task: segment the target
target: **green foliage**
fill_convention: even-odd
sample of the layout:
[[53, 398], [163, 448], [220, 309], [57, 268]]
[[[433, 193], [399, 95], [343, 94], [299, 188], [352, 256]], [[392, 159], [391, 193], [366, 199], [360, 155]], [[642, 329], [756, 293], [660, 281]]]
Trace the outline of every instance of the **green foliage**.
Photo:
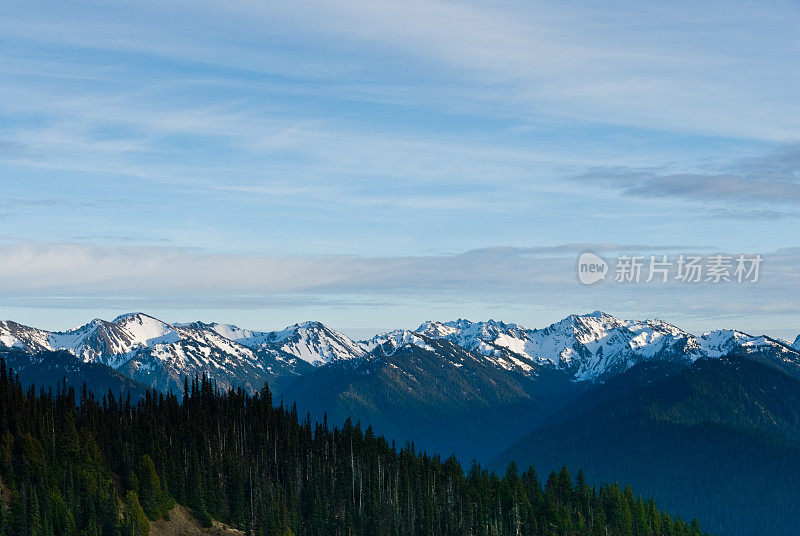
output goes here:
[[145, 513], [149, 519], [155, 520], [163, 516], [166, 510], [170, 505], [170, 501], [162, 489], [161, 482], [156, 472], [151, 456], [144, 454], [138, 457], [136, 468], [136, 480], [139, 500]]
[[136, 492], [130, 489], [125, 496], [123, 519], [122, 525], [124, 534], [132, 536], [148, 536], [150, 527], [146, 514], [141, 505]]
[[9, 508], [0, 507], [0, 536], [24, 534], [34, 536], [147, 536], [151, 521], [163, 517], [176, 500], [189, 506], [203, 525], [211, 526], [213, 517], [241, 529], [251, 536], [338, 535], [547, 536], [608, 534], [662, 536], [700, 536], [699, 526], [672, 519], [620, 486], [590, 487], [580, 472], [574, 482], [566, 468], [550, 474], [543, 489], [533, 468], [521, 472], [512, 463], [501, 478], [474, 463], [466, 475], [457, 459], [419, 453], [412, 444], [398, 450], [384, 439], [348, 420], [340, 430], [298, 419], [296, 408], [274, 407], [268, 387], [251, 398], [240, 390], [221, 393], [205, 378], [187, 382], [183, 402], [174, 396], [150, 392], [138, 404], [117, 400], [111, 392], [100, 401], [84, 390], [77, 405], [73, 390], [62, 387], [56, 393], [24, 391], [0, 362], [0, 476], [9, 489]]
[[200, 522], [201, 526], [207, 528], [212, 526], [213, 522], [212, 518], [208, 512], [204, 510], [193, 510], [192, 512], [196, 519]]

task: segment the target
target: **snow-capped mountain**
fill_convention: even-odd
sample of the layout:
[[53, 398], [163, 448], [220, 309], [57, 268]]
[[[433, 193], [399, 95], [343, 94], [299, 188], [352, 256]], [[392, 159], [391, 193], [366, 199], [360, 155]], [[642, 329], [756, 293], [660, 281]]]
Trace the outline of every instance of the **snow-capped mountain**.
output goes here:
[[299, 373], [302, 366], [294, 356], [269, 348], [255, 350], [226, 338], [202, 323], [172, 325], [142, 313], [133, 313], [120, 316], [111, 321], [96, 319], [81, 327], [63, 332], [48, 332], [10, 322], [0, 322], [0, 341], [4, 346], [20, 348], [30, 352], [66, 350], [86, 363], [100, 363], [122, 371], [132, 378], [163, 390], [181, 391], [184, 377], [206, 374], [222, 388], [242, 386], [250, 390], [259, 390], [265, 381]]
[[183, 377], [206, 373], [222, 387], [240, 385], [255, 391], [265, 382], [287, 381], [312, 369], [339, 362], [359, 361], [364, 358], [391, 356], [400, 350], [414, 347], [434, 353], [443, 361], [454, 360], [448, 345], [432, 345], [431, 341], [444, 340], [476, 356], [498, 370], [535, 377], [546, 371], [565, 373], [574, 381], [602, 382], [642, 361], [669, 361], [689, 364], [701, 358], [716, 358], [733, 353], [748, 354], [769, 353], [773, 361], [800, 372], [800, 336], [793, 346], [764, 336], [753, 336], [735, 330], [719, 330], [695, 336], [661, 320], [623, 320], [599, 311], [583, 315], [571, 315], [543, 329], [529, 329], [519, 325], [492, 320], [477, 322], [461, 319], [449, 322], [427, 321], [416, 330], [393, 330], [359, 343], [319, 322], [306, 322], [292, 325], [280, 331], [254, 331], [227, 324], [197, 322], [173, 325], [142, 313], [124, 314], [111, 321], [96, 319], [81, 327], [63, 332], [50, 332], [9, 321], [0, 322], [0, 346], [21, 349], [29, 353], [65, 350], [87, 363], [100, 363], [124, 372], [135, 379], [161, 389], [180, 390]]
[[624, 371], [640, 361], [669, 361], [691, 363], [700, 358], [718, 358], [740, 348], [744, 352], [765, 348], [776, 349], [783, 352], [786, 346], [768, 337], [754, 337], [741, 332], [725, 330], [713, 331], [697, 337], [661, 320], [622, 320], [599, 311], [584, 315], [571, 315], [543, 329], [527, 329], [517, 325], [491, 320], [484, 322], [472, 322], [462, 319], [450, 322], [425, 322], [418, 328], [418, 332], [434, 338], [445, 338], [466, 349], [480, 353], [504, 368], [511, 366], [524, 367], [535, 373], [538, 367], [553, 368], [570, 373], [576, 381], [599, 381]]
[[379, 348], [382, 355], [392, 355], [398, 348], [414, 346], [428, 350], [432, 349], [425, 339], [420, 333], [408, 330], [398, 329], [385, 333], [376, 335], [370, 339], [359, 343], [366, 351], [373, 352]]
[[800, 379], [800, 350], [784, 341], [778, 340], [764, 335], [756, 336], [733, 330], [717, 330], [698, 336], [698, 342], [708, 358], [719, 358], [728, 355], [741, 356], [763, 362], [767, 362], [788, 374]]
[[584, 315], [571, 315], [543, 329], [527, 329], [518, 325], [495, 321], [473, 322], [461, 319], [451, 322], [426, 322], [420, 326], [419, 331], [433, 337], [443, 337], [469, 350], [478, 352], [502, 366], [526, 367], [531, 373], [541, 368], [553, 368], [570, 373], [576, 381], [589, 380], [596, 381], [625, 370], [640, 360], [678, 360], [690, 362], [702, 356], [700, 349], [689, 334], [663, 321], [639, 321], [621, 320], [599, 311]]
[[482, 356], [486, 361], [501, 369], [529, 374], [534, 373], [541, 365], [525, 353], [514, 351], [509, 347], [516, 347], [524, 337], [524, 329], [514, 324], [508, 324], [492, 320], [474, 323], [464, 319], [460, 319], [452, 322], [443, 322], [429, 321], [422, 324], [415, 333], [436, 339], [445, 339], [464, 349]]
[[707, 356], [711, 358], [717, 358], [728, 354], [738, 348], [755, 349], [762, 347], [770, 347], [780, 343], [776, 341], [764, 336], [755, 337], [736, 330], [716, 330], [704, 334], [697, 338], [699, 345]]
[[101, 362], [116, 369], [141, 351], [176, 343], [182, 339], [181, 335], [169, 325], [148, 315], [140, 313], [134, 313], [119, 316], [110, 322], [100, 319], [96, 319], [84, 326], [72, 331], [50, 334], [49, 344], [55, 349], [65, 349], [88, 362]]
[[787, 343], [764, 335], [754, 336], [734, 330], [717, 330], [705, 334], [697, 339], [709, 358], [717, 358], [732, 355], [746, 357], [758, 361], [768, 363], [772, 366], [777, 368], [790, 375], [800, 379], [800, 351]]
[[[441, 360], [448, 361], [460, 362], [460, 358], [454, 360], [453, 347], [466, 351], [471, 355], [496, 368], [504, 370], [529, 374], [536, 368], [536, 364], [522, 356], [500, 351], [484, 354], [476, 351], [466, 340], [464, 345], [445, 337], [436, 337], [420, 330], [412, 331], [405, 329], [398, 329], [377, 335], [367, 341], [360, 341], [361, 346], [370, 351], [368, 357], [391, 357], [400, 350], [411, 350], [418, 348], [437, 354]], [[438, 340], [444, 340], [456, 346], [436, 345], [431, 342]]]
[[319, 322], [314, 321], [295, 324], [281, 331], [270, 333], [266, 342], [285, 352], [298, 357], [311, 364], [317, 366], [335, 361], [348, 360], [365, 356], [367, 352], [364, 347], [343, 334], [330, 328]]
[[46, 331], [23, 325], [13, 321], [0, 321], [0, 344], [9, 348], [19, 348], [31, 353], [47, 350], [52, 350], [49, 339], [50, 333]]
[[800, 336], [799, 334], [792, 345], [793, 348], [799, 351], [800, 351]]
[[[361, 341], [361, 345], [370, 351], [370, 356], [391, 356], [401, 349], [408, 349], [414, 347], [436, 353], [444, 360], [452, 360], [452, 352], [448, 350], [448, 346], [434, 348], [430, 341], [439, 340], [445, 340], [453, 344], [457, 347], [479, 357], [489, 365], [499, 369], [529, 374], [536, 368], [536, 364], [522, 356], [502, 351], [480, 353], [465, 339], [460, 339], [454, 340], [445, 336], [434, 336], [430, 333], [442, 334], [449, 331], [444, 323], [427, 322], [423, 325], [437, 325], [426, 331], [394, 330], [374, 337], [366, 341]], [[441, 331], [434, 331], [440, 327]], [[464, 343], [460, 345], [459, 340]]]
[[120, 316], [109, 322], [101, 319], [95, 319], [83, 326], [64, 332], [49, 332], [8, 321], [0, 323], [0, 340], [5, 346], [22, 348], [29, 351], [55, 350], [66, 350], [88, 362], [99, 362], [117, 368], [141, 350], [163, 344], [175, 343], [181, 339], [180, 333], [167, 324], [142, 313], [134, 313]]
[[317, 366], [335, 361], [351, 359], [363, 357], [367, 352], [360, 343], [354, 341], [345, 335], [326, 326], [320, 322], [309, 321], [292, 325], [280, 331], [255, 331], [241, 328], [235, 325], [214, 323], [202, 325], [208, 329], [229, 340], [234, 341], [249, 348], [259, 350], [276, 350], [296, 357], [310, 364]]

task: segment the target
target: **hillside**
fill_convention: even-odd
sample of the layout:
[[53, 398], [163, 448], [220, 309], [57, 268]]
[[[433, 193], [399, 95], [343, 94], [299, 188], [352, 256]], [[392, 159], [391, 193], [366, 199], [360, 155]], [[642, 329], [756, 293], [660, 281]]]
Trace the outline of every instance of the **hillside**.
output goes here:
[[339, 423], [347, 419], [367, 425], [401, 443], [413, 440], [420, 449], [448, 454], [455, 452], [461, 460], [489, 459], [540, 423], [568, 400], [585, 389], [583, 385], [570, 382], [568, 376], [557, 371], [542, 371], [539, 375], [530, 376], [519, 370], [506, 370], [444, 339], [434, 339], [415, 334], [414, 342], [387, 341], [375, 348], [368, 359], [328, 365], [296, 379], [282, 394], [283, 399], [296, 403], [301, 414], [310, 411], [312, 418], [321, 420], [327, 415], [328, 422]]
[[245, 532], [224, 525], [214, 520], [212, 527], [203, 527], [199, 521], [192, 515], [189, 509], [181, 505], [177, 505], [167, 512], [167, 519], [162, 518], [155, 521], [150, 521], [150, 527], [149, 536], [245, 536]]
[[655, 496], [671, 509], [696, 516], [712, 531], [730, 535], [767, 534], [794, 535], [800, 516], [793, 501], [800, 490], [800, 414], [800, 381], [771, 365], [739, 357], [702, 361], [680, 371], [672, 370], [658, 381], [650, 381], [635, 367], [614, 385], [599, 386], [565, 408], [558, 417], [514, 445], [497, 460], [500, 466], [511, 460], [546, 470], [565, 464], [582, 467], [591, 481], [614, 479], [632, 483], [635, 487]]
[[[0, 370], [0, 479], [7, 485], [8, 508], [0, 507], [0, 536], [100, 535], [105, 536], [144, 536], [153, 528], [155, 534], [188, 534], [199, 527], [183, 508], [173, 509], [175, 502], [186, 506], [208, 526], [213, 518], [255, 536], [300, 534], [342, 536], [347, 535], [538, 536], [646, 533], [656, 536], [703, 536], [697, 522], [687, 523], [660, 510], [654, 501], [637, 497], [630, 488], [616, 485], [590, 487], [580, 472], [574, 480], [566, 468], [550, 474], [543, 485], [532, 468], [521, 473], [511, 464], [500, 478], [475, 465], [466, 473], [456, 459], [421, 454], [412, 448], [395, 449], [382, 437], [348, 422], [340, 429], [298, 420], [295, 411], [274, 407], [268, 387], [252, 397], [241, 391], [219, 392], [205, 379], [194, 382], [183, 400], [149, 391], [143, 400], [132, 406], [111, 401], [99, 403], [89, 394], [77, 404], [72, 390], [38, 396], [24, 394], [22, 387], [2, 366]], [[171, 510], [170, 520], [158, 521]]]
[[145, 397], [148, 386], [132, 379], [121, 372], [101, 363], [86, 363], [67, 351], [41, 351], [33, 356], [17, 348], [8, 349], [0, 348], [0, 359], [4, 360], [7, 366], [14, 369], [23, 385], [28, 386], [34, 385], [38, 388], [53, 389], [64, 384], [79, 393], [85, 385], [100, 397], [106, 396], [110, 391], [116, 397], [123, 400], [129, 396], [134, 403]]

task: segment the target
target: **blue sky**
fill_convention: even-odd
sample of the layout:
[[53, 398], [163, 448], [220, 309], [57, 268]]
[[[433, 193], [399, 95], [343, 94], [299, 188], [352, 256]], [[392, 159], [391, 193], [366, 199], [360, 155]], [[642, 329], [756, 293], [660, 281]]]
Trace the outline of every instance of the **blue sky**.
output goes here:
[[[360, 1], [271, 3], [232, 0], [228, 2], [4, 2], [0, 12], [0, 252], [7, 261], [0, 268], [0, 315], [51, 328], [66, 328], [92, 318], [140, 308], [169, 320], [211, 319], [268, 329], [315, 317], [355, 335], [398, 326], [411, 327], [428, 318], [500, 318], [537, 327], [571, 312], [604, 309], [621, 316], [661, 316], [693, 331], [731, 326], [788, 337], [800, 330], [798, 247], [800, 182], [800, 9], [796, 2], [405, 2], [392, 4]], [[606, 287], [591, 291], [576, 282], [573, 261], [583, 249], [607, 252], [739, 252], [765, 254], [764, 279], [751, 287]], [[259, 269], [239, 275], [243, 263]]]

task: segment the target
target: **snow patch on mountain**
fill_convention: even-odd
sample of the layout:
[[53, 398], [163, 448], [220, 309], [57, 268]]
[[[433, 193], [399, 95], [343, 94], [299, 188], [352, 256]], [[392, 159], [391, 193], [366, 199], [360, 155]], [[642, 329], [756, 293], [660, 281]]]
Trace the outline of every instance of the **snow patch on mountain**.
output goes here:
[[399, 329], [377, 335], [366, 341], [361, 341], [360, 344], [365, 350], [373, 353], [377, 351], [384, 355], [392, 355], [399, 348], [414, 346], [433, 352], [436, 350], [419, 334], [409, 330]]
[[227, 324], [197, 322], [181, 324], [169, 324], [142, 313], [123, 314], [111, 321], [96, 319], [81, 327], [63, 332], [49, 332], [8, 321], [0, 322], [0, 346], [21, 348], [32, 354], [44, 350], [66, 350], [87, 362], [100, 362], [128, 372], [133, 377], [160, 388], [176, 388], [185, 376], [208, 373], [225, 386], [248, 384], [259, 390], [265, 378], [283, 377], [300, 374], [314, 366], [392, 355], [400, 348], [417, 347], [436, 354], [444, 361], [458, 361], [466, 355], [489, 363], [496, 368], [534, 376], [545, 370], [556, 370], [567, 374], [575, 381], [600, 381], [626, 370], [638, 362], [662, 360], [689, 363], [701, 358], [718, 358], [737, 351], [752, 352], [767, 350], [788, 363], [800, 363], [800, 335], [792, 345], [763, 336], [755, 337], [736, 330], [716, 330], [697, 337], [663, 320], [621, 320], [600, 310], [589, 314], [569, 316], [543, 329], [529, 329], [517, 324], [491, 320], [476, 323], [462, 318], [447, 322], [427, 321], [415, 331], [400, 329], [377, 335], [369, 340], [357, 342], [319, 322], [298, 323], [279, 331], [254, 331]]
[[331, 329], [319, 322], [311, 321], [292, 325], [281, 331], [274, 333], [274, 341], [281, 350], [296, 356], [313, 365], [317, 366], [334, 361], [346, 360], [358, 358], [365, 356], [367, 352], [360, 344], [341, 333]]
[[320, 322], [310, 321], [292, 325], [280, 331], [258, 331], [245, 329], [229, 324], [202, 324], [207, 328], [225, 338], [252, 349], [275, 351], [290, 355], [316, 366], [335, 361], [359, 358], [364, 356], [367, 352], [362, 346], [345, 335], [326, 326]]
[[118, 368], [141, 350], [179, 342], [182, 336], [171, 326], [144, 313], [132, 313], [119, 316], [110, 322], [100, 319], [96, 319], [82, 327], [65, 332], [58, 332], [50, 334], [48, 341], [51, 348], [55, 350], [66, 350], [88, 362], [101, 362], [114, 368]]
[[533, 373], [539, 367], [555, 368], [571, 372], [576, 380], [593, 380], [625, 370], [639, 360], [666, 359], [682, 359], [692, 361], [702, 356], [701, 350], [691, 335], [668, 323], [660, 320], [635, 321], [618, 319], [601, 311], [597, 311], [584, 315], [571, 315], [543, 329], [527, 329], [516, 324], [495, 321], [473, 322], [462, 319], [451, 322], [425, 322], [418, 330], [427, 336], [445, 338], [466, 349], [480, 353], [505, 368], [520, 368]]
[[83, 326], [64, 332], [47, 332], [9, 322], [0, 323], [0, 341], [3, 345], [21, 347], [32, 353], [44, 350], [66, 350], [85, 362], [99, 362], [124, 372], [136, 379], [163, 390], [181, 391], [183, 378], [206, 374], [222, 388], [245, 386], [254, 390], [260, 389], [268, 378], [296, 374], [299, 366], [294, 357], [274, 349], [253, 349], [226, 338], [201, 322], [171, 325], [140, 312], [120, 316], [111, 321], [96, 319]]
[[745, 333], [734, 330], [715, 330], [703, 334], [697, 339], [700, 346], [707, 356], [713, 358], [721, 357], [728, 354], [738, 346], [752, 341], [753, 337]]
[[236, 342], [244, 346], [255, 349], [262, 348], [271, 348], [275, 340], [275, 332], [270, 332], [258, 331], [241, 328], [235, 325], [229, 324], [212, 323], [208, 324], [198, 323], [194, 323], [203, 326], [215, 332], [225, 338]]
[[29, 352], [36, 352], [51, 349], [48, 340], [49, 332], [23, 325], [13, 321], [0, 321], [0, 343], [9, 348], [14, 347], [23, 349]]

